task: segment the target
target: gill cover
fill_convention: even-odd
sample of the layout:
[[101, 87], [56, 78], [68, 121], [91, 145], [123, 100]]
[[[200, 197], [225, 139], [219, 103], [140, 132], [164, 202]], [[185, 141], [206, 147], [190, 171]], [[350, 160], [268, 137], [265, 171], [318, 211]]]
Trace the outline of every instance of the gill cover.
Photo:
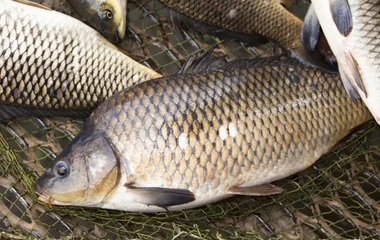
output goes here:
[[54, 162], [38, 180], [35, 187], [36, 191], [41, 195], [46, 195], [54, 199], [53, 204], [66, 205], [93, 206], [99, 205], [106, 196], [113, 188], [117, 184], [119, 176], [119, 163], [110, 145], [104, 136], [99, 133], [95, 133], [87, 137], [80, 135], [61, 153]]

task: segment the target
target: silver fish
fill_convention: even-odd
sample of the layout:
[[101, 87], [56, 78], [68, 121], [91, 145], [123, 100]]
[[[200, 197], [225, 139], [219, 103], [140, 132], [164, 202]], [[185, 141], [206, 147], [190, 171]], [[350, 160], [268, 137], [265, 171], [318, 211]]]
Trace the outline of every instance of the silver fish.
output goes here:
[[369, 109], [378, 123], [380, 124], [380, 23], [380, 0], [312, 0], [312, 5], [305, 19], [303, 30], [303, 35], [309, 38], [306, 48], [312, 44], [318, 34], [320, 25], [337, 60], [341, 78], [348, 93], [354, 99], [361, 98]]

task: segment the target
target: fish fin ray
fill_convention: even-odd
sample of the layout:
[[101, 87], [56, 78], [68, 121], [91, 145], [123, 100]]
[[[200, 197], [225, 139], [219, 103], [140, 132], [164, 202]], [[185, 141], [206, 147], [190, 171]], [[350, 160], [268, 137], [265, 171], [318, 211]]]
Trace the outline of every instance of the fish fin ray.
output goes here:
[[269, 57], [249, 59], [240, 59], [234, 60], [223, 65], [218, 68], [228, 72], [237, 69], [244, 69], [252, 67], [273, 66], [278, 64], [292, 66], [298, 65], [307, 66], [311, 66], [317, 68], [322, 69], [328, 72], [336, 73], [338, 69], [325, 63], [322, 58], [313, 52], [307, 52], [301, 47], [292, 50], [292, 57], [290, 57], [285, 53]]
[[228, 194], [239, 195], [258, 196], [264, 196], [268, 195], [279, 194], [283, 192], [283, 189], [279, 187], [277, 187], [271, 184], [264, 184], [255, 186], [247, 187], [231, 187], [228, 192]]
[[292, 49], [291, 50], [291, 56], [295, 58], [305, 65], [311, 67], [309, 66], [316, 68], [321, 69], [328, 72], [337, 72], [337, 70], [335, 67], [328, 64], [323, 60], [322, 56], [318, 55], [317, 53], [312, 51], [310, 52], [306, 51], [302, 46]]
[[222, 61], [223, 57], [211, 57], [212, 52], [215, 48], [215, 46], [214, 46], [210, 48], [205, 52], [198, 56], [193, 56], [190, 58], [188, 60], [182, 67], [179, 71], [178, 74], [187, 73], [196, 73], [203, 72], [207, 70], [215, 69], [219, 68], [218, 64]]
[[27, 0], [13, 0], [11, 1], [17, 2], [21, 4], [23, 4], [39, 8], [52, 11], [52, 9], [48, 7], [43, 5], [36, 2], [34, 2]]
[[127, 189], [140, 197], [138, 202], [144, 204], [157, 206], [166, 209], [171, 206], [179, 205], [191, 202], [195, 200], [194, 194], [190, 191], [186, 189], [173, 189], [169, 188], [149, 187], [136, 187], [126, 185]]
[[341, 67], [339, 67], [340, 76], [343, 83], [345, 89], [349, 96], [352, 100], [358, 100], [360, 97], [358, 93], [355, 89], [354, 87], [347, 76], [346, 75], [344, 71], [343, 71]]
[[367, 92], [362, 79], [361, 76], [359, 69], [360, 68], [356, 60], [352, 55], [350, 52], [347, 56], [346, 54], [346, 61], [351, 72], [353, 79], [359, 88], [359, 89], [363, 91], [366, 97], [367, 97]]
[[349, 4], [347, 0], [330, 0], [330, 9], [332, 16], [334, 22], [340, 33], [344, 36], [348, 36], [352, 30], [353, 25], [351, 11]]
[[345, 88], [351, 99], [356, 100], [354, 99], [359, 99], [359, 95], [357, 91], [353, 85], [353, 81], [356, 85], [365, 95], [367, 98], [367, 92], [361, 77], [359, 70], [359, 66], [357, 62], [350, 52], [344, 54], [345, 58], [346, 66], [339, 65], [339, 72]]
[[[259, 35], [247, 34], [236, 32], [225, 30], [199, 21], [186, 16], [183, 14], [172, 9], [170, 9], [170, 14], [172, 22], [174, 26], [178, 30], [188, 30], [193, 31], [199, 34], [206, 34], [218, 37], [218, 38], [230, 40], [234, 40], [245, 43], [245, 44], [254, 46], [264, 44], [270, 41]], [[183, 31], [178, 31], [181, 32]]]
[[306, 51], [312, 51], [314, 50], [317, 43], [320, 31], [320, 26], [319, 22], [312, 5], [311, 4], [304, 19], [304, 21], [302, 27], [301, 38], [302, 44]]

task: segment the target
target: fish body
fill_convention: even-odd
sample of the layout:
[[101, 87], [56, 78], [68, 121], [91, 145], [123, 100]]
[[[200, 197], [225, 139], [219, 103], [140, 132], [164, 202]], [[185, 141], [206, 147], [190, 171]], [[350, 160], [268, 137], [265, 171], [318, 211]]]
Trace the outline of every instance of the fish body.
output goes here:
[[0, 0], [0, 118], [4, 119], [21, 116], [48, 116], [85, 117], [102, 101], [116, 92], [146, 80], [162, 76], [154, 71], [138, 63], [121, 52], [96, 31], [83, 23], [66, 15], [39, 6], [34, 3], [30, 5], [8, 0]]
[[82, 16], [85, 21], [87, 22], [111, 41], [116, 43], [123, 39], [125, 35], [126, 28], [127, 14], [127, 0], [67, 0], [70, 4], [78, 14]]
[[234, 39], [251, 44], [259, 43], [263, 43], [263, 40], [270, 40], [289, 51], [295, 57], [306, 64], [333, 71], [333, 68], [323, 62], [319, 53], [327, 51], [328, 45], [316, 50], [316, 54], [312, 54], [305, 51], [302, 45], [301, 40], [302, 21], [284, 8], [281, 3], [287, 3], [292, 1], [268, 0], [232, 0], [228, 1], [220, 0], [212, 0], [208, 1], [198, 0], [183, 1], [171, 0], [159, 0], [162, 4], [175, 11], [174, 18], [177, 25], [181, 25], [195, 30], [204, 34], [215, 35], [222, 38], [229, 38]]
[[35, 187], [42, 201], [62, 205], [74, 205], [133, 211], [153, 212], [169, 210], [174, 211], [205, 205], [238, 194], [256, 196], [280, 193], [281, 189], [269, 183], [281, 179], [307, 168], [332, 147], [352, 129], [372, 117], [362, 102], [353, 102], [346, 93], [338, 75], [307, 67], [293, 59], [269, 58], [261, 60], [235, 61], [220, 69], [206, 72], [176, 75], [151, 80], [122, 91], [109, 98], [98, 107], [88, 119], [84, 131], [60, 155], [39, 179]]
[[340, 74], [348, 93], [354, 99], [360, 97], [369, 109], [378, 123], [380, 124], [380, 20], [380, 0], [313, 0], [312, 4], [320, 25], [337, 60]]
[[192, 19], [218, 28], [220, 33], [220, 29], [232, 32], [238, 34], [244, 34], [253, 36], [258, 35], [273, 41], [285, 48], [291, 49], [300, 46], [300, 34], [302, 26], [302, 21], [286, 10], [281, 4], [279, 0], [232, 0], [227, 2], [219, 0], [204, 1], [200, 0], [183, 1], [167, 0], [158, 0], [163, 4], [169, 8], [174, 10]]

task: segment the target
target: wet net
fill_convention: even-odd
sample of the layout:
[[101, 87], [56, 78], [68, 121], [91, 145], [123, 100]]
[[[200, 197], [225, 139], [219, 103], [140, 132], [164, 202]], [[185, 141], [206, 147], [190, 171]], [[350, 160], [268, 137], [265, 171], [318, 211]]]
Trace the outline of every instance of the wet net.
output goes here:
[[[19, 239], [40, 237], [47, 238], [91, 238], [166, 239], [260, 239], [277, 238], [290, 239], [349, 238], [380, 239], [380, 129], [375, 122], [370, 122], [360, 127], [311, 167], [295, 175], [275, 183], [286, 191], [277, 196], [259, 197], [246, 197], [238, 196], [210, 205], [180, 212], [167, 212], [155, 214], [130, 213], [100, 209], [73, 207], [51, 206], [38, 202], [33, 189], [34, 182], [55, 157], [81, 130], [84, 122], [62, 118], [30, 118], [13, 120], [1, 124], [0, 147], [0, 239], [14, 238]], [[191, 56], [198, 55], [216, 44], [215, 54], [225, 57], [226, 62], [237, 58], [249, 58], [272, 55], [282, 51], [271, 43], [258, 47], [247, 47], [235, 42], [224, 41], [205, 35], [201, 36], [173, 28], [168, 12], [158, 1], [128, 1], [128, 6], [129, 23], [127, 37], [120, 45], [131, 57], [165, 75], [176, 73]], [[45, 1], [43, 4], [70, 15], [77, 17], [65, 1]], [[306, 9], [306, 5], [302, 2], [292, 7], [303, 14]]]

